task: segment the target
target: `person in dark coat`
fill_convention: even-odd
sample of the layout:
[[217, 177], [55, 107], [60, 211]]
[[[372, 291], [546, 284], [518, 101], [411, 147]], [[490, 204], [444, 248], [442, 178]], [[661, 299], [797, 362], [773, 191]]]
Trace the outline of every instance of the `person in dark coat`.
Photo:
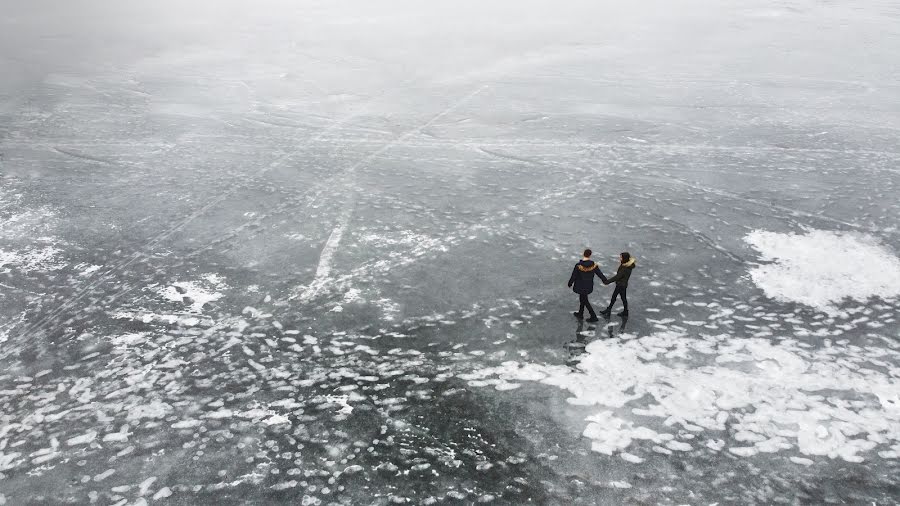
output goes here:
[[591, 315], [587, 322], [595, 322], [599, 321], [593, 308], [588, 300], [588, 296], [593, 290], [593, 276], [598, 276], [604, 283], [608, 282], [597, 264], [590, 259], [592, 252], [589, 248], [583, 251], [583, 258], [574, 267], [568, 283], [568, 287], [572, 288], [575, 293], [579, 294], [579, 310], [573, 313], [576, 318], [583, 319], [585, 307]]
[[618, 296], [621, 296], [622, 301], [624, 308], [618, 315], [624, 317], [628, 316], [627, 288], [630, 277], [636, 265], [635, 260], [627, 251], [620, 254], [620, 263], [614, 276], [604, 281], [604, 284], [616, 283], [616, 285], [608, 307], [600, 313], [606, 318], [609, 318], [612, 309]]

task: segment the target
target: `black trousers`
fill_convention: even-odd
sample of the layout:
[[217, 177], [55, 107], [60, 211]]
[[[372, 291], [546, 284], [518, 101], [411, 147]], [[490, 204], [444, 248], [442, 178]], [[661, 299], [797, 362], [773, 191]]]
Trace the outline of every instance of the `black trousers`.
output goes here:
[[611, 310], [616, 301], [617, 297], [621, 295], [622, 302], [624, 307], [624, 311], [628, 312], [627, 293], [627, 287], [617, 285], [614, 290], [607, 311]]
[[579, 309], [578, 313], [583, 316], [586, 307], [589, 313], [592, 318], [596, 317], [595, 311], [590, 303], [588, 298], [588, 294], [579, 294]]

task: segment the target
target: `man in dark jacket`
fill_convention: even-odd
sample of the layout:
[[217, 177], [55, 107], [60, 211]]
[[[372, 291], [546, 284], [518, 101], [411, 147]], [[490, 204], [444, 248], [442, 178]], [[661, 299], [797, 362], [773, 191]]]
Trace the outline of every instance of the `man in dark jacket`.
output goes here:
[[589, 248], [583, 251], [583, 258], [574, 267], [567, 286], [571, 287], [575, 293], [579, 294], [579, 310], [573, 313], [576, 318], [582, 319], [586, 307], [590, 315], [588, 322], [595, 322], [599, 321], [588, 299], [588, 295], [593, 292], [593, 278], [596, 274], [604, 283], [608, 282], [597, 264], [590, 260], [592, 252]]
[[628, 282], [632, 272], [635, 267], [635, 258], [631, 256], [627, 251], [620, 254], [620, 264], [615, 275], [607, 280], [604, 280], [604, 284], [616, 283], [615, 289], [608, 307], [600, 313], [606, 318], [609, 318], [610, 314], [618, 296], [621, 295], [621, 297], [624, 308], [622, 312], [618, 313], [619, 316], [628, 317], [627, 288]]

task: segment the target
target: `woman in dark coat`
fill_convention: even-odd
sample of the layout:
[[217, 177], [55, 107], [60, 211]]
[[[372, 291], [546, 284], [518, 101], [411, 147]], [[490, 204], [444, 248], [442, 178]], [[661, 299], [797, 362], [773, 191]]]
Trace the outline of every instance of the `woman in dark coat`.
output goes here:
[[598, 276], [604, 283], [608, 282], [597, 264], [589, 259], [593, 252], [589, 249], [584, 250], [582, 260], [577, 263], [573, 270], [568, 283], [568, 287], [571, 287], [575, 293], [579, 294], [579, 310], [572, 314], [577, 318], [582, 320], [586, 307], [590, 315], [588, 322], [595, 322], [599, 321], [588, 299], [588, 295], [593, 292], [593, 276]]
[[624, 308], [622, 312], [618, 313], [619, 316], [628, 317], [627, 288], [628, 282], [632, 272], [636, 265], [635, 260], [627, 251], [620, 254], [620, 264], [615, 275], [604, 282], [604, 284], [616, 283], [615, 289], [608, 307], [600, 313], [609, 318], [612, 309], [618, 296], [621, 295], [622, 301]]

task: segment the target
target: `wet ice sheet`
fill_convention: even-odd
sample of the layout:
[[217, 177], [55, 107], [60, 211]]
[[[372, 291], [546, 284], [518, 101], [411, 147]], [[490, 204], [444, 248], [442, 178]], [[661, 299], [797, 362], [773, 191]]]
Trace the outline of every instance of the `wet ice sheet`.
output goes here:
[[[0, 486], [7, 501], [107, 503], [350, 502], [658, 503], [891, 502], [897, 495], [896, 439], [890, 392], [896, 368], [897, 305], [890, 292], [865, 289], [849, 299], [828, 296], [835, 311], [811, 311], [801, 296], [775, 300], [750, 276], [770, 255], [744, 241], [754, 229], [780, 239], [810, 235], [871, 237], [896, 255], [898, 87], [892, 82], [897, 11], [891, 3], [685, 4], [676, 14], [664, 4], [465, 4], [280, 4], [267, 9], [204, 3], [93, 5], [43, 7], [40, 3], [16, 4], [0, 22], [2, 198], [0, 341]], [[630, 294], [634, 317], [609, 327], [579, 328], [571, 319], [573, 296], [562, 284], [582, 247], [593, 246], [603, 270], [615, 268], [615, 253], [628, 248], [642, 260]], [[593, 395], [606, 370], [621, 375], [606, 397]], [[504, 380], [508, 361], [526, 365]], [[802, 409], [772, 412], [789, 401]], [[596, 305], [609, 294], [598, 286]]]

